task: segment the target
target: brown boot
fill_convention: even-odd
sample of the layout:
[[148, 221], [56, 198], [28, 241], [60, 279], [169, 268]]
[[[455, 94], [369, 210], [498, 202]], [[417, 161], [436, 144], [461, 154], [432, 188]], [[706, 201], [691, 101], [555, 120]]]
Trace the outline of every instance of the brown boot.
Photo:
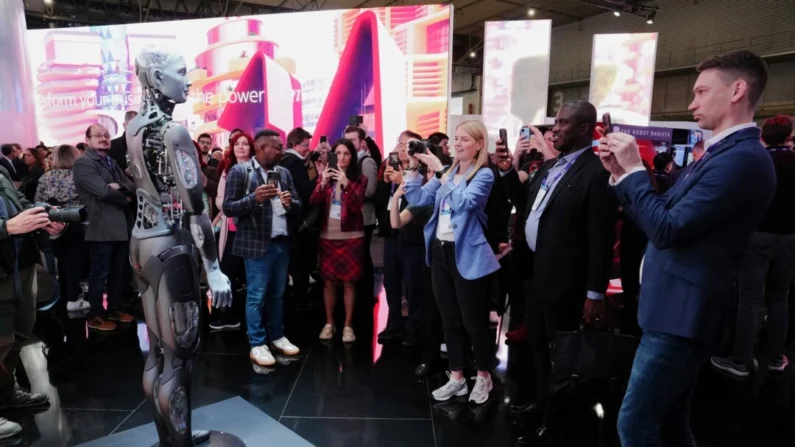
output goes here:
[[109, 312], [108, 320], [117, 321], [126, 324], [135, 322], [135, 318], [131, 315], [124, 312], [120, 312]]
[[94, 317], [88, 321], [88, 327], [95, 330], [107, 332], [116, 330], [117, 324], [112, 322], [107, 321], [100, 317]]

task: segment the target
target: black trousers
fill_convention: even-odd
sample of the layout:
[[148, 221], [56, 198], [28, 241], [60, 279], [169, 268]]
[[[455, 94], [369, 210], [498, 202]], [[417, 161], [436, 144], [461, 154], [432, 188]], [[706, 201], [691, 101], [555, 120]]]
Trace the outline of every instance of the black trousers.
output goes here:
[[61, 291], [61, 295], [68, 301], [73, 302], [77, 300], [81, 291], [80, 283], [86, 270], [85, 267], [89, 257], [89, 251], [85, 249], [83, 226], [78, 224], [70, 224], [63, 234], [57, 239], [52, 241], [53, 252], [58, 260], [58, 266], [59, 284]]
[[433, 243], [431, 272], [434, 293], [444, 326], [450, 370], [462, 370], [465, 365], [465, 354], [468, 348], [465, 335], [469, 336], [474, 353], [476, 368], [480, 371], [490, 371], [495, 365], [495, 344], [488, 329], [488, 318], [490, 299], [489, 291], [490, 284], [488, 276], [469, 281], [460, 275], [455, 260], [455, 243], [437, 241]]
[[374, 270], [374, 266], [370, 249], [373, 235], [376, 225], [364, 226], [365, 240], [361, 278], [358, 284], [358, 296], [368, 302], [375, 297]]
[[298, 232], [294, 239], [293, 248], [290, 260], [289, 272], [293, 279], [292, 306], [300, 306], [306, 304], [309, 298], [309, 280], [311, 273], [317, 269], [318, 244], [318, 236], [310, 231], [306, 230], [302, 232]]
[[421, 261], [420, 278], [421, 285], [420, 289], [420, 293], [423, 304], [422, 311], [422, 330], [421, 345], [424, 361], [430, 364], [434, 363], [440, 359], [440, 346], [443, 341], [442, 332], [443, 323], [431, 284], [432, 284], [432, 271], [430, 267], [426, 266], [424, 256]]
[[[399, 330], [418, 331], [421, 325], [423, 306], [421, 271], [425, 264], [425, 253], [424, 246], [415, 246], [405, 245], [399, 236], [390, 236], [385, 239], [384, 264], [384, 286], [389, 307], [388, 328]], [[404, 328], [401, 312], [402, 308], [402, 300], [404, 289], [409, 307], [409, 317]]]
[[548, 402], [550, 394], [550, 387], [553, 383], [554, 378], [551, 373], [551, 345], [555, 339], [555, 334], [559, 331], [573, 331], [578, 329], [581, 321], [585, 295], [579, 300], [572, 300], [556, 302], [551, 302], [543, 299], [543, 293], [534, 293], [533, 288], [529, 286], [527, 294], [527, 312], [526, 323], [530, 340], [534, 366], [536, 371], [537, 401], [541, 406]]
[[87, 243], [91, 264], [89, 278], [88, 301], [91, 306], [90, 316], [106, 318], [106, 310], [103, 306], [103, 295], [107, 287], [107, 312], [119, 311], [124, 301], [124, 267], [129, 264], [129, 241], [114, 241], [110, 242], [91, 242]]

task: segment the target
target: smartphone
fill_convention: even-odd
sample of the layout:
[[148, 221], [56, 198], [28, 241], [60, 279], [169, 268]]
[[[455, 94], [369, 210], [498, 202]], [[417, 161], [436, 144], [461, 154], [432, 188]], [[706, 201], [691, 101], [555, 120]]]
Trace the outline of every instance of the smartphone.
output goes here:
[[525, 126], [522, 126], [520, 130], [520, 137], [523, 139], [531, 139], [532, 135], [531, 131], [530, 131], [529, 127]]
[[322, 144], [327, 143], [327, 137], [324, 135], [320, 137], [320, 143]]
[[273, 186], [278, 188], [280, 184], [281, 177], [280, 172], [276, 171], [271, 171], [267, 173], [266, 181], [267, 180], [267, 185]]
[[604, 130], [606, 135], [612, 133], [613, 133], [613, 126], [610, 113], [604, 113], [603, 115], [602, 122], [604, 126]]
[[399, 170], [400, 166], [399, 154], [395, 153], [390, 153], [389, 156], [389, 165], [395, 170]]
[[499, 130], [499, 140], [505, 145], [505, 149], [499, 151], [501, 156], [504, 158], [507, 158], [508, 152], [507, 129], [501, 128]]
[[336, 152], [330, 152], [328, 155], [328, 167], [332, 169], [338, 169], [337, 160], [337, 156]]
[[359, 115], [352, 115], [349, 119], [348, 125], [351, 126], [358, 126], [363, 123], [363, 116]]

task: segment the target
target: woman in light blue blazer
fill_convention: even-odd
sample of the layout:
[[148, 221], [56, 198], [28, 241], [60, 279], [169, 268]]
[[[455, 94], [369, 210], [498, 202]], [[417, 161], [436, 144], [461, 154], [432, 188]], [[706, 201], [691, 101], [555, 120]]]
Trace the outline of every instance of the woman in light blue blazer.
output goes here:
[[[464, 121], [455, 130], [455, 161], [445, 174], [439, 158], [432, 154], [417, 154], [411, 158], [411, 170], [405, 180], [406, 199], [411, 205], [420, 206], [434, 205], [434, 212], [424, 231], [426, 246], [426, 263], [431, 267], [433, 290], [444, 325], [450, 367], [449, 382], [432, 393], [435, 400], [444, 401], [469, 394], [468, 386], [463, 374], [466, 345], [465, 330], [471, 341], [478, 373], [469, 401], [479, 404], [486, 402], [493, 385], [489, 371], [495, 366], [494, 342], [488, 330], [489, 274], [499, 269], [500, 265], [485, 236], [486, 222], [485, 208], [494, 180], [493, 172], [488, 168], [487, 131], [483, 123], [478, 121]], [[416, 169], [419, 159], [436, 173], [424, 187]]]

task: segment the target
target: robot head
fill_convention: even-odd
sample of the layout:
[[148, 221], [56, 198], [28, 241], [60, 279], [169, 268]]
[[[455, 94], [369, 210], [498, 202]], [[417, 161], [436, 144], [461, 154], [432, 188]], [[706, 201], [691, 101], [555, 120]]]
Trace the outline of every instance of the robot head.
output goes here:
[[183, 103], [187, 100], [189, 88], [191, 84], [186, 75], [187, 71], [186, 63], [182, 55], [152, 46], [143, 49], [135, 59], [136, 74], [143, 88], [147, 90], [153, 90], [160, 95], [176, 103]]

